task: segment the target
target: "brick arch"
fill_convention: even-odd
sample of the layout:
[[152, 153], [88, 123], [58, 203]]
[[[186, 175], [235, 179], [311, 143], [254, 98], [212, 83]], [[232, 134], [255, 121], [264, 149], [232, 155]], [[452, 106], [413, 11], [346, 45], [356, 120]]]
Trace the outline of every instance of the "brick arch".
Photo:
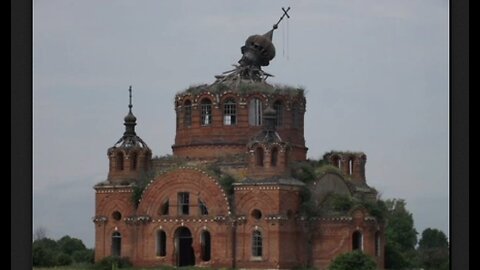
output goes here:
[[104, 197], [98, 204], [98, 205], [97, 209], [101, 209], [97, 215], [104, 215], [110, 220], [112, 219], [111, 215], [114, 211], [118, 211], [122, 214], [122, 219], [129, 215], [133, 214], [132, 213], [131, 207], [129, 203], [119, 198], [117, 198], [113, 199], [108, 197]]
[[252, 191], [246, 193], [239, 197], [236, 210], [245, 214], [245, 215], [249, 216], [253, 209], [258, 209], [262, 212], [262, 216], [265, 216], [266, 214], [271, 212], [268, 206], [274, 206], [275, 202], [271, 196], [266, 193], [262, 191], [256, 192]]
[[[137, 212], [143, 214], [153, 216], [157, 216], [158, 208], [167, 197], [176, 196], [177, 192], [186, 191], [190, 192], [201, 198], [207, 206], [209, 211], [209, 215], [229, 215], [231, 209], [225, 192], [216, 179], [200, 169], [184, 167], [170, 171], [158, 176], [148, 184], [142, 195]], [[192, 212], [191, 216], [197, 215]]]
[[252, 93], [247, 96], [246, 95], [246, 99], [247, 105], [248, 105], [250, 101], [251, 100], [255, 98], [256, 98], [260, 99], [262, 103], [262, 107], [265, 108], [268, 106], [269, 97], [265, 94], [260, 92], [252, 92]]
[[218, 99], [217, 98], [213, 93], [206, 91], [200, 93], [194, 97], [194, 100], [192, 100], [192, 105], [194, 104], [198, 106], [200, 106], [203, 99], [208, 99], [211, 101], [212, 105], [213, 106], [217, 104], [218, 103]]
[[220, 98], [220, 103], [223, 105], [227, 100], [232, 99], [237, 103], [235, 104], [239, 104], [240, 100], [240, 97], [237, 92], [236, 94], [235, 92], [228, 91], [224, 93], [223, 93]]
[[192, 103], [193, 105], [194, 96], [190, 93], [186, 93], [188, 94], [178, 95], [175, 98], [175, 102], [178, 102], [178, 106], [183, 106], [186, 100], [190, 100]]

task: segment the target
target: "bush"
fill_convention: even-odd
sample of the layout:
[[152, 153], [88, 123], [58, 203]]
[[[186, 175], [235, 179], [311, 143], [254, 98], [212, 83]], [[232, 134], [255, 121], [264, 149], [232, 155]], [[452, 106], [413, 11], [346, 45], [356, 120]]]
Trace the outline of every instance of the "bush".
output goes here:
[[56, 265], [59, 266], [63, 266], [72, 264], [72, 259], [70, 255], [63, 253], [61, 253], [57, 256], [56, 261]]
[[309, 183], [313, 181], [316, 177], [314, 169], [312, 165], [308, 162], [294, 162], [291, 164], [292, 170], [292, 176], [297, 179], [305, 183]]
[[228, 195], [232, 195], [234, 190], [233, 184], [235, 181], [235, 180], [232, 176], [228, 175], [224, 175], [220, 177], [219, 182], [219, 183], [227, 194]]
[[112, 265], [116, 265], [116, 268], [127, 268], [133, 266], [127, 257], [120, 257], [110, 256], [104, 258], [98, 262], [96, 263], [95, 268], [99, 270], [112, 270]]
[[77, 263], [94, 263], [94, 253], [93, 249], [88, 249], [84, 250], [78, 250], [74, 252], [73, 252], [72, 256], [73, 260]]
[[44, 247], [40, 246], [34, 246], [32, 252], [32, 260], [33, 266], [49, 267], [57, 265], [56, 264], [55, 252]]
[[331, 270], [376, 270], [376, 264], [374, 260], [369, 256], [360, 251], [352, 251], [354, 252], [345, 253], [335, 258], [330, 265], [328, 269]]
[[332, 200], [332, 206], [334, 210], [339, 211], [345, 212], [350, 210], [353, 206], [354, 204], [352, 198], [349, 197], [349, 196], [337, 194], [333, 194], [332, 196], [331, 194]]

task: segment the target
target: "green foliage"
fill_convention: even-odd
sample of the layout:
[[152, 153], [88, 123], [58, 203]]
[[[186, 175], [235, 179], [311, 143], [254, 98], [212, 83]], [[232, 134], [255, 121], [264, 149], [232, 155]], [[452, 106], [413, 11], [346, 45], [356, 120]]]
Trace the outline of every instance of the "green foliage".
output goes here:
[[292, 172], [292, 176], [297, 179], [305, 183], [309, 183], [315, 180], [316, 177], [314, 167], [310, 162], [292, 162], [291, 166]]
[[370, 215], [374, 216], [378, 221], [383, 222], [388, 214], [388, 210], [386, 205], [384, 201], [380, 199], [377, 199], [377, 200], [373, 202], [364, 200], [363, 202], [362, 200], [362, 206], [366, 208]]
[[41, 246], [33, 246], [32, 249], [32, 260], [33, 266], [51, 267], [56, 265], [56, 260], [55, 251], [46, 248]]
[[323, 160], [321, 160], [318, 167], [315, 167], [314, 172], [317, 177], [323, 176], [324, 175], [328, 173], [336, 173], [340, 175], [343, 175], [340, 169], [332, 165], [326, 164], [325, 165]]
[[58, 243], [54, 240], [47, 238], [43, 238], [33, 242], [32, 246], [33, 266], [43, 266], [48, 267], [57, 265], [57, 258], [56, 256], [59, 252], [59, 247]]
[[393, 200], [387, 200], [385, 203], [388, 210], [388, 225], [386, 229], [387, 242], [393, 243], [397, 244], [400, 252], [414, 250], [417, 242], [417, 232], [414, 227], [414, 223], [412, 215], [406, 208], [406, 202], [401, 199], [395, 199]]
[[273, 85], [263, 82], [240, 82], [232, 84], [220, 83], [216, 83], [210, 86], [206, 84], [192, 85], [180, 93], [186, 93], [196, 95], [206, 91], [210, 92], [214, 94], [219, 94], [225, 91], [233, 91], [241, 94], [245, 94], [249, 92], [253, 92], [269, 94], [276, 94], [283, 95], [296, 96], [300, 95], [303, 96], [305, 91], [303, 87], [294, 87], [286, 85], [277, 84]]
[[409, 260], [408, 256], [400, 251], [397, 244], [393, 243], [389, 243], [388, 240], [385, 247], [385, 266], [387, 269], [396, 270], [408, 268], [412, 266], [412, 262], [410, 261]]
[[66, 254], [68, 255], [72, 255], [74, 251], [81, 250], [86, 250], [85, 246], [81, 240], [76, 238], [71, 238], [71, 237], [67, 235], [68, 236], [64, 236], [60, 239], [57, 242], [61, 251]]
[[385, 232], [386, 238], [386, 242], [385, 267], [388, 269], [402, 269], [415, 266], [416, 258], [415, 246], [417, 242], [417, 232], [414, 227], [412, 214], [407, 210], [405, 201], [401, 199], [385, 200], [385, 206], [387, 210], [386, 215], [388, 222]]
[[65, 236], [57, 241], [48, 238], [44, 238], [36, 240], [32, 243], [32, 252], [33, 266], [49, 267], [70, 265], [74, 262], [93, 262], [93, 250], [87, 250], [85, 246], [81, 240], [69, 236]]
[[71, 256], [67, 254], [63, 253], [61, 253], [57, 255], [56, 261], [56, 265], [61, 266], [69, 265], [72, 264], [73, 261]]
[[427, 270], [448, 269], [449, 265], [449, 256], [448, 241], [446, 235], [441, 231], [436, 229], [426, 228], [422, 233], [422, 237], [420, 241], [419, 240], [418, 254], [421, 266]]
[[132, 264], [131, 263], [127, 257], [123, 257], [109, 256], [110, 257], [105, 257], [101, 260], [95, 264], [95, 269], [100, 270], [110, 270], [120, 268], [128, 268], [132, 266]]
[[335, 258], [330, 265], [328, 269], [331, 270], [376, 270], [376, 264], [374, 260], [369, 256], [360, 251], [352, 251], [354, 252], [345, 253]]
[[354, 206], [354, 202], [351, 197], [343, 195], [337, 194], [334, 194], [330, 195], [332, 202], [331, 200], [333, 210], [345, 212], [350, 210]]
[[33, 241], [32, 248], [39, 247], [45, 248], [45, 249], [57, 251], [59, 250], [59, 246], [57, 242], [58, 241], [53, 240], [49, 238], [43, 238], [41, 239]]
[[419, 242], [419, 249], [440, 248], [448, 248], [448, 241], [446, 235], [441, 231], [437, 229], [426, 228], [422, 233], [422, 236]]
[[139, 179], [133, 187], [133, 193], [132, 200], [136, 208], [138, 205], [144, 190], [149, 182], [155, 177], [155, 171], [152, 169], [150, 170], [142, 173]]
[[312, 198], [311, 192], [309, 188], [305, 186], [303, 186], [300, 192], [301, 203], [300, 208], [300, 213], [302, 216], [311, 217], [318, 215], [318, 211], [317, 207], [313, 201]]
[[94, 250], [92, 249], [87, 249], [83, 250], [77, 250], [73, 252], [72, 256], [73, 260], [77, 263], [93, 263], [94, 261]]
[[226, 175], [222, 175], [219, 179], [219, 183], [227, 194], [228, 195], [233, 195], [234, 191], [233, 182], [234, 184], [235, 180], [232, 176], [228, 175], [224, 174]]

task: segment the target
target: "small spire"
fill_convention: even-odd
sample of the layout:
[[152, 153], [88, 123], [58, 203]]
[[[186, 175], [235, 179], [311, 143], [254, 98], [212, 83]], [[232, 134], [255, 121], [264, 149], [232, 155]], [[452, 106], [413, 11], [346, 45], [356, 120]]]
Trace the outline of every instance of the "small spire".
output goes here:
[[133, 115], [132, 110], [133, 105], [132, 104], [132, 86], [130, 86], [129, 89], [129, 103], [128, 108], [129, 106], [129, 111], [127, 115], [124, 119], [124, 124], [126, 128], [124, 135], [130, 136], [134, 136], [135, 134], [135, 128], [134, 128], [136, 124], [136, 117]]
[[133, 107], [132, 102], [132, 87], [130, 84], [129, 89], [129, 104], [128, 108], [129, 106], [129, 110], [131, 113], [131, 108]]

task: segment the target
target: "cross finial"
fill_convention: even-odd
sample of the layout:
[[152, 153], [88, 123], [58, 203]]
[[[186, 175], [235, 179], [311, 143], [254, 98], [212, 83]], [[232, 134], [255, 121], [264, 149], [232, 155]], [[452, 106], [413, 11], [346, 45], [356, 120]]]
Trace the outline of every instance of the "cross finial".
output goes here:
[[285, 10], [284, 6], [283, 8], [282, 6], [282, 11], [284, 12], [276, 24], [273, 25], [273, 29], [277, 29], [278, 28], [278, 24], [282, 21], [285, 16], [287, 16], [287, 18], [291, 18], [290, 17], [288, 13], [289, 9], [290, 11], [290, 7], [289, 7]]
[[131, 108], [133, 107], [132, 102], [132, 86], [129, 86], [129, 104], [128, 108], [129, 106], [129, 110], [131, 113]]

